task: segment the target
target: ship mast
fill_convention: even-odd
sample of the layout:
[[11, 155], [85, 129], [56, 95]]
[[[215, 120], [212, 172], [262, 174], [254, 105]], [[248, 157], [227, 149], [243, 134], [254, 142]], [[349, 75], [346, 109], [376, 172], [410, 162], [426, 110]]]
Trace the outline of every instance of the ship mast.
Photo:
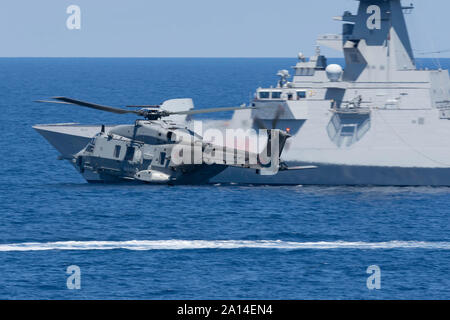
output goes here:
[[362, 73], [372, 70], [376, 70], [379, 72], [385, 72], [388, 79], [391, 72], [401, 70], [415, 70], [414, 56], [404, 16], [404, 9], [411, 10], [413, 6], [403, 7], [400, 0], [359, 0], [360, 2], [357, 14], [354, 15], [347, 11], [342, 16], [337, 19], [344, 21], [342, 39], [342, 43], [344, 54], [346, 61], [346, 69], [344, 75], [344, 79], [348, 81], [356, 81]]

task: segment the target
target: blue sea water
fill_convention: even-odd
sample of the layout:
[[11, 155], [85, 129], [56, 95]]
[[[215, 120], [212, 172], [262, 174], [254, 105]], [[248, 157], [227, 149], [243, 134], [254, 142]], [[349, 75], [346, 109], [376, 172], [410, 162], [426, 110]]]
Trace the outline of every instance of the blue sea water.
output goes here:
[[[33, 100], [63, 95], [116, 106], [131, 104], [156, 104], [168, 98], [193, 97], [198, 108], [239, 105], [249, 100], [255, 88], [275, 84], [277, 70], [295, 65], [295, 59], [0, 59], [0, 299], [374, 299], [450, 299], [450, 188], [338, 187], [164, 186], [88, 185], [68, 163], [57, 160], [58, 153], [30, 127], [39, 123], [73, 122], [110, 124], [132, 122], [134, 118], [67, 106], [34, 104]], [[75, 264], [81, 268], [81, 290], [68, 290], [66, 268]], [[367, 289], [367, 267], [377, 265], [381, 270], [381, 290]], [[433, 67], [433, 60], [420, 60], [422, 66]], [[443, 68], [450, 67], [450, 60], [440, 60]]]

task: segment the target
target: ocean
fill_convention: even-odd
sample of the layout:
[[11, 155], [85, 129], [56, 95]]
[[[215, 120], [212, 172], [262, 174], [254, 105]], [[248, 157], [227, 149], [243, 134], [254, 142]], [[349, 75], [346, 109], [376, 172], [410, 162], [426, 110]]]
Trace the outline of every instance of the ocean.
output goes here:
[[[257, 87], [276, 84], [276, 71], [294, 66], [296, 59], [116, 59], [2, 58], [0, 62], [0, 169], [0, 299], [450, 299], [450, 189], [426, 187], [410, 188], [381, 187], [251, 186], [234, 185], [220, 186], [153, 186], [149, 185], [87, 184], [69, 163], [57, 160], [58, 153], [31, 127], [35, 124], [73, 122], [100, 124], [132, 123], [135, 118], [69, 106], [36, 104], [34, 100], [58, 96], [67, 96], [114, 106], [160, 103], [169, 98], [192, 97], [197, 108], [235, 106], [249, 101]], [[418, 64], [422, 67], [438, 67], [436, 60], [421, 59]], [[450, 59], [440, 59], [442, 68], [450, 68]], [[230, 112], [202, 117], [230, 117]], [[379, 286], [370, 286], [375, 275]]]

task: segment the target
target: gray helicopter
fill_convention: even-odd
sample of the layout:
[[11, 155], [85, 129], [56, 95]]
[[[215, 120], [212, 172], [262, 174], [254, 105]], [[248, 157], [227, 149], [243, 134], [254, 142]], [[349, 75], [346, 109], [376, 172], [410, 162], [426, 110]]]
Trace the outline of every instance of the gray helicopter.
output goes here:
[[205, 113], [253, 109], [245, 107], [212, 108], [212, 109], [172, 111], [163, 107], [184, 104], [191, 99], [176, 99], [167, 101], [160, 106], [127, 106], [140, 109], [135, 110], [112, 107], [73, 99], [65, 97], [55, 97], [50, 100], [40, 100], [35, 102], [75, 105], [118, 114], [133, 114], [145, 118], [137, 120], [131, 125], [118, 125], [106, 130], [104, 125], [83, 149], [68, 159], [72, 163], [88, 182], [115, 182], [130, 181], [157, 184], [205, 184], [213, 177], [230, 166], [253, 169], [260, 175], [275, 175], [281, 170], [293, 170], [308, 169], [313, 167], [302, 167], [290, 168], [284, 163], [279, 160], [287, 139], [291, 136], [287, 132], [276, 129], [262, 129], [267, 135], [266, 144], [264, 150], [258, 153], [208, 142], [185, 125], [166, 118], [180, 116], [188, 116]]

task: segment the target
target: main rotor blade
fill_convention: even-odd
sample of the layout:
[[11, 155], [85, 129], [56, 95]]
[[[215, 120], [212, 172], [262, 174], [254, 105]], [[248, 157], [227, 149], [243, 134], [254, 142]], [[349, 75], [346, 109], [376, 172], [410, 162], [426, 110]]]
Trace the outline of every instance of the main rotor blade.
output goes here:
[[[272, 125], [272, 129], [276, 129], [277, 124], [281, 117], [284, 113], [284, 110], [282, 106], [280, 105], [278, 106], [271, 124]], [[260, 129], [268, 130], [266, 129], [268, 129], [264, 122], [257, 116], [254, 116], [253, 118], [254, 124]], [[258, 109], [262, 107], [258, 107], [254, 109]]]
[[118, 114], [136, 114], [140, 115], [140, 112], [136, 110], [126, 110], [124, 109], [107, 106], [97, 104], [83, 101], [65, 97], [54, 97], [53, 99], [58, 100], [56, 101], [39, 101], [37, 102], [52, 103], [56, 103], [69, 104], [81, 106], [90, 108], [103, 111], [110, 112]]
[[46, 103], [61, 104], [66, 104], [68, 105], [72, 103], [69, 103], [61, 101], [44, 100], [36, 100], [33, 102], [42, 103]]
[[281, 117], [284, 113], [284, 110], [282, 106], [280, 104], [277, 109], [276, 113], [273, 120], [272, 121], [272, 129], [276, 129], [277, 124]]
[[247, 110], [256, 109], [253, 107], [226, 107], [222, 108], [212, 108], [196, 110], [192, 110], [175, 112], [167, 112], [168, 115], [189, 115], [202, 114], [220, 112], [238, 110]]
[[267, 128], [264, 123], [259, 117], [255, 116], [253, 119], [255, 124], [256, 124], [259, 129], [263, 130], [267, 130]]

